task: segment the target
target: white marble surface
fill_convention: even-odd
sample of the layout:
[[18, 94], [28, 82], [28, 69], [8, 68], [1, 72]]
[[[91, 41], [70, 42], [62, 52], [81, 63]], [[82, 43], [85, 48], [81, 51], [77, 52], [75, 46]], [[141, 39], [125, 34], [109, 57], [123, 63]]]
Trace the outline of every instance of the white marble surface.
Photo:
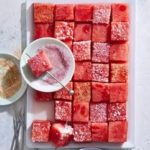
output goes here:
[[[137, 28], [137, 47], [135, 55], [136, 67], [135, 65], [136, 73], [136, 80], [135, 87], [136, 99], [135, 97], [136, 105], [136, 124], [135, 122], [136, 128], [135, 137], [136, 141], [135, 150], [150, 150], [150, 91], [150, 61], [150, 31], [149, 33], [150, 25], [150, 0], [137, 0], [137, 24], [136, 22]], [[24, 0], [0, 0], [0, 52], [8, 52], [15, 53], [22, 49], [21, 42], [24, 36], [21, 32], [21, 7]], [[0, 150], [9, 150], [11, 141], [13, 135], [12, 122], [12, 118], [11, 111], [14, 106], [9, 107], [0, 107]], [[23, 103], [23, 100], [18, 103]], [[25, 30], [23, 26], [22, 31]], [[22, 20], [22, 21], [24, 25], [24, 20]], [[22, 16], [24, 15], [22, 12]]]

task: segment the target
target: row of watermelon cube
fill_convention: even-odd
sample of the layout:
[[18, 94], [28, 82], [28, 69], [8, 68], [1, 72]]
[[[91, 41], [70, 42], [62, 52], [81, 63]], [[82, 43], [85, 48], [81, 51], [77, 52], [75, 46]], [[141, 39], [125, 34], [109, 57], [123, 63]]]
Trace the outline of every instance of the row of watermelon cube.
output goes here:
[[88, 123], [82, 124], [78, 123], [74, 123], [72, 129], [72, 125], [69, 125], [61, 123], [51, 123], [50, 121], [44, 120], [43, 121], [39, 120], [35, 120], [32, 125], [32, 141], [35, 142], [48, 142], [50, 141], [54, 143], [56, 147], [61, 146], [63, 146], [69, 143], [72, 139], [76, 142], [80, 143], [87, 142], [108, 142], [121, 143], [127, 140], [127, 130], [128, 126], [126, 121], [120, 121], [105, 123]]
[[48, 3], [47, 4], [41, 3], [35, 3], [33, 4], [34, 14], [34, 22], [39, 23], [51, 23], [55, 20], [54, 19], [57, 21], [70, 21], [74, 20], [78, 22], [87, 22], [91, 21], [96, 24], [100, 23], [101, 24], [110, 24], [108, 23], [112, 20], [114, 22], [125, 22], [129, 21], [129, 9], [127, 4], [104, 4], [102, 3], [96, 4], [56, 4], [56, 5]]

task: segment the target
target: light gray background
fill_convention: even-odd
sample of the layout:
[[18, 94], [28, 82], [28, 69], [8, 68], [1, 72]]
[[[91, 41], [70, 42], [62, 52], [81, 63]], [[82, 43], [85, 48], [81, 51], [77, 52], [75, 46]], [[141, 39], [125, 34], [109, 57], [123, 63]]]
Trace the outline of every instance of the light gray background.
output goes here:
[[[150, 148], [150, 91], [150, 48], [150, 31], [149, 33], [150, 27], [150, 0], [137, 0], [137, 23], [136, 21], [137, 29], [137, 40], [136, 44], [137, 47], [135, 55], [136, 64], [135, 68], [136, 72], [135, 71], [136, 77], [136, 83], [135, 90], [136, 96], [135, 100], [136, 104], [136, 130], [135, 134], [136, 140], [136, 146], [135, 150], [149, 150]], [[21, 20], [21, 15], [24, 16], [23, 10], [21, 14], [21, 8], [23, 1], [25, 0], [0, 0], [0, 52], [10, 52], [19, 56], [22, 48], [21, 43], [22, 39], [25, 38], [24, 34], [21, 34], [21, 21], [22, 25], [26, 25], [25, 24], [24, 20]], [[17, 106], [13, 106], [5, 108], [0, 107], [0, 150], [9, 150], [13, 134], [11, 109]], [[25, 26], [22, 27], [22, 31], [25, 31]], [[16, 105], [20, 105], [20, 103], [24, 103], [21, 101]]]

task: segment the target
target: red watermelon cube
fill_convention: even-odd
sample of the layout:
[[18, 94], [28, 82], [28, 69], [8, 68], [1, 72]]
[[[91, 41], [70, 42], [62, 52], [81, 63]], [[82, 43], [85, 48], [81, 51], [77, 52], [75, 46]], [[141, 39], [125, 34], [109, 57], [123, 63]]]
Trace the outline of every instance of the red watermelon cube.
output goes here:
[[73, 130], [72, 126], [68, 125], [69, 124], [57, 123], [53, 123], [53, 124], [50, 131], [50, 139], [52, 142], [53, 143], [54, 143], [56, 147], [64, 146], [68, 144], [70, 144], [68, 143], [72, 140], [73, 134]]
[[[54, 93], [54, 99], [60, 99], [63, 100], [61, 99], [66, 100], [72, 100], [72, 95], [70, 95], [66, 89], [63, 88], [58, 91]], [[69, 82], [66, 87], [70, 89], [73, 89], [73, 82]]]
[[121, 83], [129, 81], [128, 80], [128, 65], [126, 63], [122, 64], [118, 64], [112, 63], [111, 66], [111, 82], [115, 82], [118, 83], [116, 82]]
[[91, 142], [92, 138], [91, 137], [91, 125], [89, 123], [83, 124], [79, 124], [75, 123], [74, 125], [73, 123], [74, 131], [74, 141], [77, 142]]
[[127, 62], [128, 60], [128, 50], [129, 52], [128, 44], [126, 43], [122, 43], [120, 44], [111, 44], [110, 51], [110, 61], [113, 62]]
[[111, 40], [114, 41], [127, 41], [129, 37], [129, 23], [127, 22], [112, 22], [111, 25]]
[[45, 51], [44, 50], [40, 50], [36, 55], [32, 57], [28, 60], [28, 64], [32, 72], [35, 77], [38, 77], [45, 73], [51, 69], [52, 69], [52, 65]]
[[120, 102], [126, 102], [128, 98], [128, 88], [127, 84], [123, 83], [111, 83], [109, 87], [110, 87], [110, 101], [111, 103]]
[[92, 63], [90, 62], [76, 62], [75, 73], [74, 74], [74, 78], [72, 78], [76, 81], [91, 81], [92, 77]]
[[72, 50], [73, 41], [71, 40], [67, 40], [63, 41], [68, 47]]
[[127, 141], [128, 124], [127, 121], [116, 121], [114, 122], [109, 122], [109, 129], [108, 142], [118, 143], [122, 143]]
[[55, 101], [55, 119], [61, 121], [67, 121], [67, 122], [72, 120], [72, 103], [71, 102], [63, 101]]
[[55, 8], [55, 20], [59, 21], [72, 20], [74, 19], [74, 5], [72, 4], [57, 4]]
[[80, 102], [74, 102], [73, 105], [73, 122], [88, 122], [89, 120], [89, 102], [82, 101]]
[[92, 141], [97, 142], [107, 142], [108, 140], [108, 123], [92, 123], [91, 126], [92, 137]]
[[50, 4], [40, 3], [34, 3], [33, 6], [33, 12], [34, 22], [39, 23], [52, 23], [54, 19], [54, 7], [55, 7], [54, 5], [49, 3]]
[[54, 35], [55, 33], [55, 38], [59, 39], [60, 40], [72, 40], [73, 39], [74, 29], [74, 22], [70, 22], [60, 21], [56, 21], [55, 24], [55, 31]]
[[73, 53], [76, 61], [90, 60], [91, 58], [91, 41], [82, 41], [80, 42], [73, 42]]
[[92, 19], [92, 13], [93, 15], [92, 9], [92, 5], [90, 4], [79, 4], [75, 6], [75, 21], [82, 21], [80, 22], [91, 21]]
[[109, 58], [110, 44], [106, 43], [101, 43], [95, 42], [93, 43], [92, 56], [92, 61], [95, 62], [101, 62], [105, 63], [109, 62]]
[[109, 100], [109, 84], [106, 83], [92, 82], [92, 102], [108, 102]]
[[129, 8], [128, 4], [124, 4], [122, 3], [120, 4], [112, 4], [112, 21], [115, 22], [128, 22], [129, 20]]
[[108, 25], [98, 25], [94, 24], [93, 26], [92, 39], [93, 42], [103, 42], [101, 43], [108, 42], [110, 39], [110, 26]]
[[53, 33], [54, 25], [53, 24], [43, 23], [36, 23], [34, 26], [34, 37], [32, 38], [36, 39], [44, 37], [53, 37]]
[[32, 142], [48, 142], [49, 140], [49, 136], [51, 124], [50, 121], [44, 120], [46, 121], [42, 120], [35, 120], [34, 122], [33, 120], [32, 127], [32, 136], [31, 134], [32, 138]]
[[53, 98], [53, 94], [52, 93], [48, 93], [37, 91], [35, 91], [34, 96], [35, 100], [38, 101], [44, 102], [49, 101], [51, 101]]
[[80, 101], [90, 102], [91, 98], [91, 86], [90, 82], [74, 82], [74, 101], [75, 101], [82, 102]]
[[90, 105], [90, 121], [95, 123], [98, 122], [96, 123], [101, 122], [107, 122], [107, 104], [105, 103], [95, 103], [94, 105], [94, 103]]
[[92, 66], [92, 81], [107, 82], [109, 81], [109, 64], [101, 64], [93, 63]]
[[108, 119], [109, 121], [113, 121], [126, 120], [126, 103], [112, 103], [108, 105]]
[[91, 24], [85, 23], [78, 23], [77, 25], [76, 23], [74, 34], [74, 41], [86, 41], [91, 40], [91, 26], [92, 28]]
[[96, 4], [95, 6], [94, 4], [93, 11], [93, 23], [98, 24], [109, 24], [110, 20], [111, 10], [111, 5], [109, 4]]

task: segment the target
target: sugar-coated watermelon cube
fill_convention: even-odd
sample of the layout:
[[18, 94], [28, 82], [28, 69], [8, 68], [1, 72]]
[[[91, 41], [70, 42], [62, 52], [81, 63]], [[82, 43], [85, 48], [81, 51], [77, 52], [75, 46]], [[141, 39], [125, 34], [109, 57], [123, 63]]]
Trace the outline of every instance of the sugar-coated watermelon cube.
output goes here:
[[129, 8], [128, 4], [122, 4], [124, 3], [118, 4], [120, 3], [116, 4], [112, 4], [112, 21], [115, 22], [128, 22], [129, 20]]
[[126, 43], [122, 43], [120, 44], [111, 44], [110, 51], [110, 61], [113, 62], [124, 62], [128, 61], [128, 44]]
[[55, 119], [61, 121], [67, 121], [67, 122], [72, 120], [72, 103], [67, 101], [55, 101]]
[[109, 58], [110, 44], [106, 43], [101, 43], [95, 42], [93, 43], [92, 56], [92, 61], [95, 62], [101, 62], [105, 63], [109, 62]]
[[91, 24], [85, 23], [77, 23], [75, 26], [74, 41], [86, 41], [91, 40], [91, 26], [92, 28]]
[[71, 40], [64, 40], [63, 42], [72, 50], [73, 41]]
[[109, 81], [109, 64], [101, 64], [93, 63], [92, 66], [92, 81], [107, 82]]
[[35, 93], [34, 92], [34, 97], [36, 101], [46, 102], [47, 101], [51, 101], [53, 98], [53, 94], [51, 93], [47, 93], [38, 91], [34, 91]]
[[94, 105], [94, 103], [90, 105], [90, 121], [95, 123], [98, 122], [96, 123], [101, 122], [107, 122], [107, 103], [95, 103]]
[[128, 88], [127, 84], [123, 83], [112, 83], [109, 85], [110, 89], [110, 101], [111, 103], [118, 102], [126, 102], [128, 97]]
[[92, 82], [92, 102], [108, 102], [109, 100], [109, 84], [106, 83]]
[[111, 10], [111, 5], [109, 4], [96, 4], [95, 6], [94, 4], [93, 11], [93, 23], [98, 24], [109, 24], [110, 20]]
[[52, 65], [45, 51], [44, 50], [40, 50], [36, 55], [32, 57], [28, 60], [28, 64], [32, 72], [35, 77], [39, 77], [40, 76], [47, 71], [50, 71], [48, 70], [52, 69]]
[[56, 38], [60, 40], [72, 40], [73, 39], [74, 29], [74, 22], [70, 22], [60, 21], [56, 21], [55, 24], [55, 33], [54, 33]]
[[32, 142], [48, 142], [49, 140], [49, 134], [51, 125], [50, 121], [44, 120], [35, 120], [34, 122], [33, 120], [32, 127], [32, 136], [31, 134], [32, 138]]
[[127, 137], [128, 125], [127, 121], [117, 121], [113, 122], [109, 122], [109, 129], [108, 142], [118, 143], [122, 143], [127, 141]]
[[73, 105], [73, 122], [88, 122], [89, 120], [89, 102], [82, 101], [80, 102], [74, 102]]
[[[63, 88], [58, 91], [54, 93], [54, 99], [59, 99], [68, 100], [72, 100], [72, 95], [70, 95], [66, 89]], [[67, 88], [72, 89], [73, 89], [73, 82], [69, 82], [66, 86]]]
[[35, 23], [34, 28], [34, 34], [33, 39], [36, 39], [44, 37], [53, 37], [53, 33], [54, 25], [53, 24], [43, 23]]
[[62, 21], [69, 20], [73, 20], [74, 18], [74, 5], [72, 4], [57, 4], [55, 8], [55, 20]]
[[90, 82], [74, 82], [74, 103], [75, 101], [82, 102], [80, 101], [90, 102], [91, 98], [91, 86]]
[[126, 103], [110, 103], [108, 106], [108, 119], [109, 121], [113, 121], [126, 120]]
[[79, 42], [73, 42], [73, 53], [76, 61], [90, 60], [91, 58], [91, 41], [81, 41]]
[[91, 137], [91, 125], [89, 123], [83, 124], [79, 124], [75, 123], [74, 125], [73, 123], [74, 131], [74, 141], [77, 142], [91, 142], [92, 138]]
[[122, 64], [118, 64], [112, 63], [111, 66], [111, 82], [115, 82], [118, 83], [116, 82], [121, 83], [129, 81], [128, 80], [128, 65], [126, 63]]
[[74, 74], [74, 78], [72, 78], [76, 81], [91, 81], [92, 77], [92, 63], [90, 62], [76, 62], [75, 73]]
[[56, 7], [52, 4], [37, 3], [34, 3], [33, 6], [34, 22], [39, 23], [52, 23], [54, 19], [54, 7]]
[[127, 22], [111, 22], [111, 40], [114, 41], [127, 41], [129, 37], [129, 23]]
[[92, 19], [92, 5], [90, 4], [79, 4], [75, 6], [75, 21], [82, 21], [80, 22], [91, 21]]
[[103, 42], [101, 43], [105, 42], [108, 42], [110, 39], [110, 26], [108, 25], [99, 25], [95, 24], [93, 25], [92, 40], [94, 42]]
[[108, 140], [108, 123], [92, 123], [91, 126], [92, 137], [92, 141], [97, 142], [107, 142]]

